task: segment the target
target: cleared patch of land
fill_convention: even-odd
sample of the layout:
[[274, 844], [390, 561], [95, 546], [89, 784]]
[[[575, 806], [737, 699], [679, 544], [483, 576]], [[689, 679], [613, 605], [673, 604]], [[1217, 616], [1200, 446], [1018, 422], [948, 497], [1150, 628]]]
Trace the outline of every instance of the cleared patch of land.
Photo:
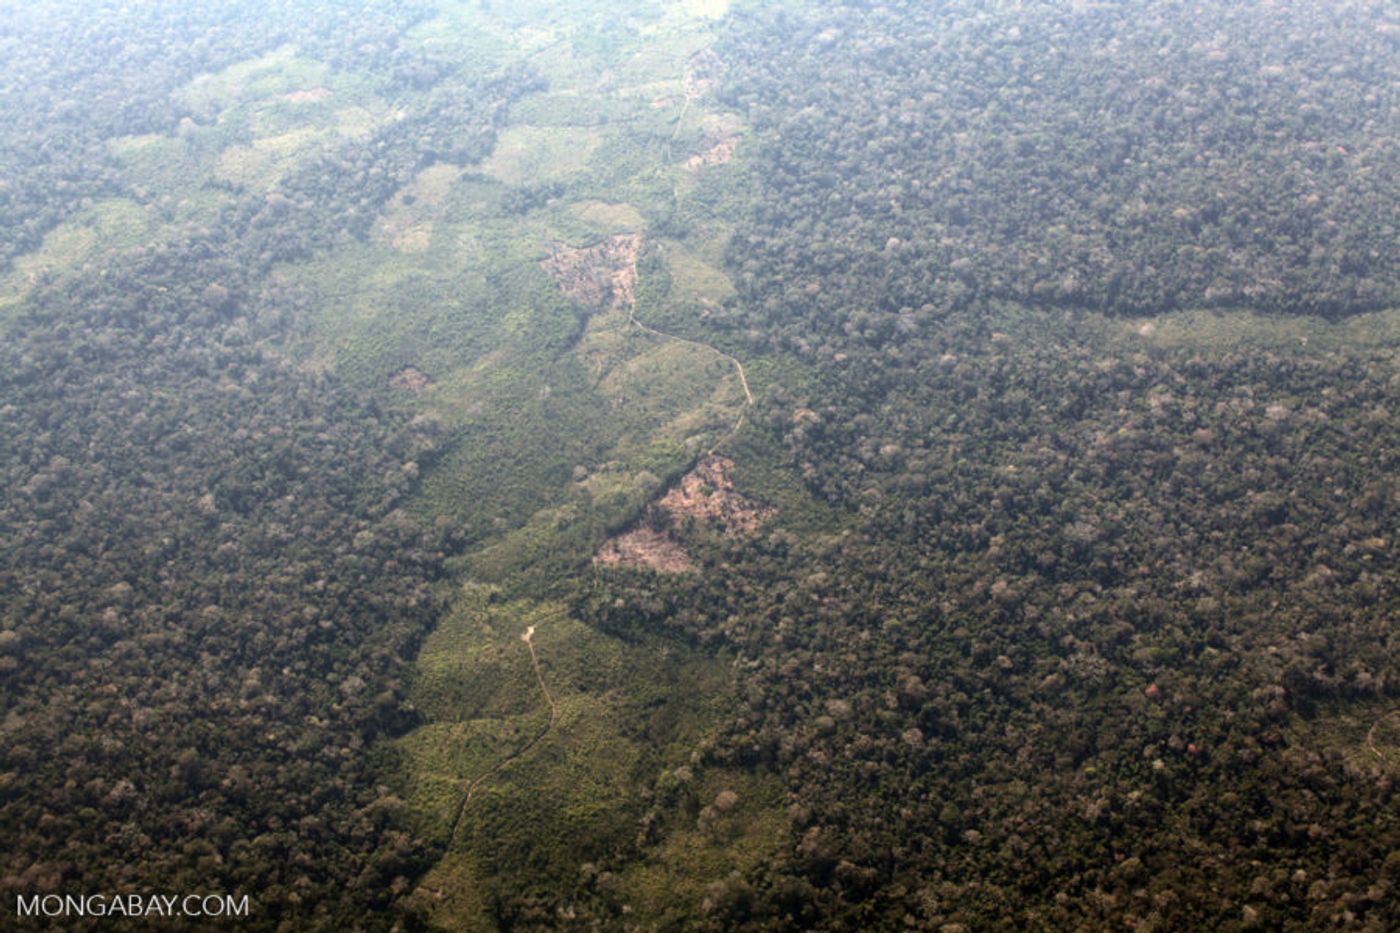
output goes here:
[[[415, 895], [442, 922], [457, 922], [474, 911], [460, 892], [497, 890], [522, 871], [558, 873], [630, 835], [644, 804], [634, 791], [637, 766], [660, 747], [677, 765], [709, 717], [705, 710], [724, 689], [724, 666], [656, 642], [626, 644], [571, 620], [557, 605], [502, 600], [493, 589], [468, 587], [453, 614], [426, 643], [419, 658], [420, 675], [410, 696], [429, 722], [398, 742], [409, 764], [404, 797], [423, 830], [445, 841], [465, 784], [482, 777], [446, 859], [422, 881]], [[557, 707], [557, 722], [545, 732], [550, 710], [538, 687], [542, 676]], [[529, 646], [538, 649], [539, 677], [532, 667]], [[521, 632], [533, 630], [532, 645], [521, 644]], [[646, 735], [637, 733], [638, 722], [650, 722]]]
[[664, 573], [684, 572], [692, 568], [692, 562], [683, 542], [685, 530], [696, 523], [713, 533], [731, 537], [754, 535], [762, 523], [774, 515], [774, 508], [753, 501], [737, 492], [730, 476], [735, 464], [729, 458], [711, 455], [704, 458], [661, 498], [648, 505], [635, 526], [609, 539], [595, 555], [595, 562], [604, 565], [619, 564], [642, 567]]
[[581, 220], [608, 233], [635, 233], [644, 229], [646, 225], [645, 219], [636, 208], [628, 204], [610, 203], [594, 200], [587, 200], [570, 205], [570, 211]]
[[501, 133], [495, 151], [481, 166], [482, 173], [508, 184], [540, 183], [565, 180], [584, 171], [588, 166], [590, 157], [603, 141], [603, 132], [591, 128], [561, 127], [512, 126]]

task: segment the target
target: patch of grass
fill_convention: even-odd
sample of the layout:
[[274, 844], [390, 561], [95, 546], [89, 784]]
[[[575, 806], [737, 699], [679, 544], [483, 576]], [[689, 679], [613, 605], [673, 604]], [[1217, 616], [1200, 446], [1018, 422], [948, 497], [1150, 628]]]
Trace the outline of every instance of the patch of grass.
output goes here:
[[334, 112], [336, 133], [347, 139], [355, 139], [370, 135], [378, 125], [386, 119], [387, 115], [382, 108], [363, 106], [338, 107]]
[[633, 206], [623, 203], [611, 203], [594, 200], [587, 200], [570, 205], [569, 211], [576, 217], [605, 234], [627, 233], [638, 232], [644, 229], [646, 223], [644, 218]]
[[142, 139], [124, 140], [115, 145], [118, 153], [139, 172], [163, 178], [169, 173], [147, 163], [154, 159], [179, 158], [188, 184], [191, 173], [201, 181], [211, 174], [226, 181], [260, 190], [267, 188], [300, 160], [313, 157], [343, 140], [362, 136], [393, 115], [387, 104], [375, 95], [377, 81], [370, 76], [334, 71], [322, 63], [299, 58], [291, 47], [284, 47], [259, 58], [236, 64], [218, 73], [199, 76], [174, 96], [194, 114], [193, 122], [182, 125], [177, 146]]
[[716, 354], [695, 345], [638, 332], [640, 337], [652, 345], [649, 349], [631, 356], [612, 369], [599, 384], [599, 391], [611, 401], [615, 416], [635, 431], [645, 430], [667, 422], [701, 403], [713, 393], [717, 383], [733, 375], [733, 365]]
[[580, 479], [577, 485], [588, 497], [596, 509], [619, 517], [614, 523], [620, 523], [622, 517], [636, 514], [664, 486], [662, 477], [648, 470], [631, 470], [622, 461], [615, 461], [604, 465]]
[[1219, 349], [1229, 347], [1253, 347], [1279, 350], [1303, 347], [1322, 348], [1368, 346], [1393, 346], [1400, 342], [1400, 308], [1357, 315], [1335, 322], [1305, 315], [1272, 315], [1243, 310], [1189, 310], [1159, 315], [1144, 319], [1105, 318], [1095, 315], [1086, 315], [1087, 320], [1096, 321], [1111, 345], [1135, 349], [1194, 347]]
[[37, 249], [16, 259], [11, 269], [0, 277], [0, 314], [18, 307], [37, 282], [73, 274], [86, 264], [116, 252], [161, 241], [174, 234], [175, 225], [160, 214], [126, 198], [107, 198], [93, 203], [91, 207], [48, 232]]
[[600, 98], [574, 93], [552, 93], [538, 95], [528, 98], [513, 108], [513, 115], [525, 123], [539, 127], [599, 127], [611, 124], [618, 124], [635, 118], [639, 112], [639, 102], [614, 97]]
[[[341, 374], [357, 384], [385, 391], [391, 375], [410, 365], [428, 374], [440, 386], [422, 397], [456, 425], [474, 424], [482, 402], [499, 401], [513, 411], [550, 388], [539, 369], [540, 356], [564, 351], [579, 329], [579, 315], [534, 258], [518, 258], [527, 248], [543, 253], [543, 245], [503, 240], [487, 227], [443, 223], [426, 251], [407, 255], [384, 243], [347, 246], [317, 262], [297, 267], [297, 277], [317, 290], [322, 298], [315, 325], [319, 339], [333, 349]], [[518, 374], [505, 373], [499, 364], [482, 373], [473, 369], [491, 352], [526, 368]]]
[[540, 708], [538, 698], [534, 696], [535, 682], [527, 652], [521, 649], [520, 635], [531, 621], [530, 607], [518, 606], [488, 607], [489, 591], [482, 587], [469, 587], [456, 602], [453, 610], [427, 638], [419, 654], [410, 698], [420, 713], [434, 723], [458, 723], [483, 717], [505, 717], [525, 715]]
[[1316, 715], [1308, 719], [1296, 718], [1292, 725], [1289, 745], [1293, 747], [1337, 752], [1349, 773], [1361, 778], [1380, 779], [1400, 777], [1400, 709], [1393, 704], [1368, 702], [1325, 703]]
[[[603, 63], [583, 56], [576, 55], [564, 32], [560, 30], [554, 33], [555, 41], [534, 55], [531, 62], [548, 83], [548, 92], [537, 95], [535, 99], [551, 97], [568, 97], [585, 106], [592, 104], [607, 104], [607, 98], [602, 88], [605, 70]], [[532, 122], [524, 114], [516, 115], [517, 122], [527, 124]], [[597, 120], [574, 121], [589, 125]]]
[[664, 182], [664, 159], [667, 130], [661, 115], [652, 114], [647, 121], [640, 121], [628, 127], [627, 131], [609, 134], [591, 151], [588, 165], [587, 188], [601, 198], [631, 203], [645, 215], [650, 207], [669, 194], [669, 182]]
[[714, 42], [707, 23], [673, 5], [667, 14], [639, 27], [639, 40], [627, 50], [630, 54], [618, 57], [617, 70], [621, 83], [631, 84], [670, 79], [679, 81], [684, 75], [686, 63], [690, 56]]
[[97, 233], [100, 246], [105, 249], [128, 249], [150, 243], [154, 239], [159, 239], [160, 223], [141, 205], [127, 198], [111, 198], [96, 202], [91, 209], [91, 219]]
[[124, 174], [133, 186], [163, 193], [174, 199], [185, 199], [198, 195], [206, 178], [212, 170], [217, 152], [206, 153], [181, 136], [146, 135], [137, 137], [124, 137], [110, 142], [109, 146], [122, 165]]
[[[499, 590], [473, 585], [461, 591], [456, 610], [424, 646], [412, 695], [429, 721], [397, 742], [406, 763], [404, 798], [423, 832], [444, 842], [465, 782], [506, 762], [481, 784], [465, 812], [455, 848], [422, 883], [419, 892], [439, 922], [465, 923], [473, 908], [447, 893], [467, 884], [486, 902], [494, 891], [517, 887], [524, 872], [535, 886], [572, 882], [579, 861], [599, 857], [630, 841], [645, 805], [643, 792], [661, 769], [679, 767], [723, 711], [731, 686], [729, 669], [722, 659], [703, 657], [655, 635], [630, 644], [601, 633], [569, 617], [558, 604], [501, 600]], [[547, 707], [519, 634], [530, 625], [543, 676], [557, 705], [557, 720], [545, 736], [514, 758], [509, 758], [547, 723]], [[508, 667], [522, 702], [504, 696], [496, 676]]]
[[158, 133], [151, 133], [112, 138], [107, 142], [111, 153], [119, 158], [125, 158], [139, 154], [153, 147], [158, 147], [170, 140], [168, 136]]
[[670, 299], [682, 304], [722, 303], [734, 294], [733, 284], [721, 267], [700, 257], [685, 244], [674, 241], [666, 241], [661, 247], [671, 278]]
[[465, 933], [495, 933], [499, 929], [489, 910], [492, 889], [474, 858], [466, 852], [450, 852], [423, 877], [413, 895], [413, 904], [429, 914], [437, 928]]
[[431, 59], [459, 62], [464, 60], [485, 63], [491, 68], [539, 50], [556, 41], [557, 34], [550, 24], [554, 18], [544, 15], [535, 20], [518, 15], [517, 4], [483, 4], [475, 0], [437, 0], [437, 15], [416, 25], [405, 37], [405, 44], [414, 43]]
[[[388, 201], [374, 227], [376, 240], [403, 249], [401, 240], [417, 231], [425, 231], [423, 246], [426, 250], [434, 228], [446, 216], [446, 203], [453, 188], [464, 174], [461, 168], [450, 164], [440, 163], [423, 169]], [[414, 249], [406, 251], [420, 252], [424, 249]]]
[[418, 828], [436, 840], [445, 842], [450, 832], [451, 822], [463, 793], [470, 782], [490, 771], [496, 764], [527, 743], [542, 731], [547, 721], [547, 714], [534, 712], [510, 717], [477, 719], [458, 722], [435, 722], [418, 727], [396, 742], [413, 777], [406, 787], [405, 800]]
[[251, 145], [230, 147], [219, 156], [215, 175], [224, 180], [253, 190], [266, 190], [302, 160], [308, 160], [326, 149], [331, 137], [327, 131], [304, 126], [275, 136], [257, 138]]
[[481, 166], [482, 173], [508, 184], [533, 184], [564, 180], [581, 173], [588, 167], [591, 155], [603, 144], [604, 136], [599, 129], [561, 126], [545, 127], [518, 125], [504, 130], [499, 136], [493, 153]]
[[322, 86], [328, 78], [329, 68], [321, 63], [298, 58], [293, 47], [285, 46], [257, 58], [237, 63], [219, 72], [197, 76], [184, 88], [175, 93], [176, 100], [201, 117], [201, 121], [214, 118], [223, 111], [237, 105]]
[[44, 237], [38, 249], [15, 260], [12, 269], [0, 279], [0, 309], [15, 306], [22, 301], [36, 283], [46, 277], [59, 275], [73, 268], [91, 254], [98, 238], [95, 229], [76, 220], [70, 220], [49, 231]]

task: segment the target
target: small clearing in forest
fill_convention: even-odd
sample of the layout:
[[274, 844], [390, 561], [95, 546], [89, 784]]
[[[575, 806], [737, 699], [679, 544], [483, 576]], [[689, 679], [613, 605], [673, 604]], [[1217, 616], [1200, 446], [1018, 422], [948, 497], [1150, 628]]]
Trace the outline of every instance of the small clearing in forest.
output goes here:
[[732, 460], [717, 455], [705, 458], [660, 499], [646, 507], [637, 526], [607, 541], [594, 557], [597, 563], [648, 567], [662, 573], [683, 572], [691, 568], [690, 558], [678, 534], [690, 519], [726, 536], [735, 537], [752, 535], [775, 512], [772, 508], [752, 501], [735, 490], [729, 474], [735, 465]]
[[674, 523], [686, 518], [698, 520], [729, 536], [746, 536], [754, 533], [761, 524], [773, 514], [773, 508], [753, 502], [736, 491], [729, 475], [735, 463], [727, 457], [711, 456], [704, 459], [656, 503], [656, 507], [664, 511]]
[[331, 91], [324, 86], [290, 92], [280, 95], [280, 99], [294, 103], [309, 103], [320, 102], [326, 99]]
[[661, 573], [681, 573], [691, 569], [692, 563], [688, 553], [682, 544], [672, 536], [669, 529], [659, 529], [643, 524], [611, 539], [603, 545], [595, 557], [596, 563], [606, 565], [621, 564], [629, 566], [646, 567]]
[[693, 55], [687, 63], [684, 79], [685, 96], [689, 99], [694, 99], [702, 96], [718, 84], [727, 69], [725, 63], [713, 50], [706, 48]]
[[640, 234], [618, 234], [590, 247], [576, 248], [560, 243], [551, 243], [549, 255], [542, 263], [566, 295], [583, 305], [596, 308], [633, 305], [637, 274], [636, 262], [642, 241]]
[[390, 377], [389, 384], [392, 388], [410, 392], [420, 392], [430, 384], [430, 378], [417, 368], [409, 366], [401, 370]]
[[706, 166], [725, 164], [731, 161], [739, 141], [739, 135], [725, 132], [721, 132], [715, 135], [709, 136], [707, 140], [708, 148], [703, 152], [690, 156], [686, 163], [687, 168], [696, 169]]

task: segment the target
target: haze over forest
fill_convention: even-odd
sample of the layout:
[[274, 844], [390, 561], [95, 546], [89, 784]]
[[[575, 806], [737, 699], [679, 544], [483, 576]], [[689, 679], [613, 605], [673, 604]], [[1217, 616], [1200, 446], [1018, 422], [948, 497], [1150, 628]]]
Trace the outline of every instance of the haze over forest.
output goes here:
[[[0, 0], [0, 882], [7, 929], [123, 929], [108, 917], [18, 917], [20, 899], [46, 895], [247, 894], [250, 930], [644, 931], [1400, 930], [1400, 14], [1387, 0], [1019, 0], [511, 0], [227, 0], [221, 3]], [[179, 915], [124, 928], [207, 929], [211, 919]]]

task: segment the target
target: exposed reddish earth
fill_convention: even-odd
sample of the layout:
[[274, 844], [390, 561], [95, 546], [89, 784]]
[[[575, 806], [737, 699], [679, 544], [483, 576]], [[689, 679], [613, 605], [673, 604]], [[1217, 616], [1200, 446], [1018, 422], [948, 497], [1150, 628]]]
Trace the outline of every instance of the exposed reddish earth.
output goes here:
[[592, 246], [577, 249], [561, 243], [551, 243], [549, 255], [542, 263], [566, 295], [583, 305], [596, 308], [633, 305], [636, 279], [636, 261], [642, 242], [640, 234], [618, 234]]
[[753, 502], [736, 491], [729, 475], [735, 464], [726, 457], [710, 456], [704, 459], [661, 498], [646, 507], [637, 526], [607, 541], [594, 557], [597, 563], [646, 567], [664, 573], [684, 572], [692, 568], [692, 562], [679, 533], [689, 521], [700, 523], [712, 530], [730, 537], [751, 536], [774, 512], [773, 508]]

